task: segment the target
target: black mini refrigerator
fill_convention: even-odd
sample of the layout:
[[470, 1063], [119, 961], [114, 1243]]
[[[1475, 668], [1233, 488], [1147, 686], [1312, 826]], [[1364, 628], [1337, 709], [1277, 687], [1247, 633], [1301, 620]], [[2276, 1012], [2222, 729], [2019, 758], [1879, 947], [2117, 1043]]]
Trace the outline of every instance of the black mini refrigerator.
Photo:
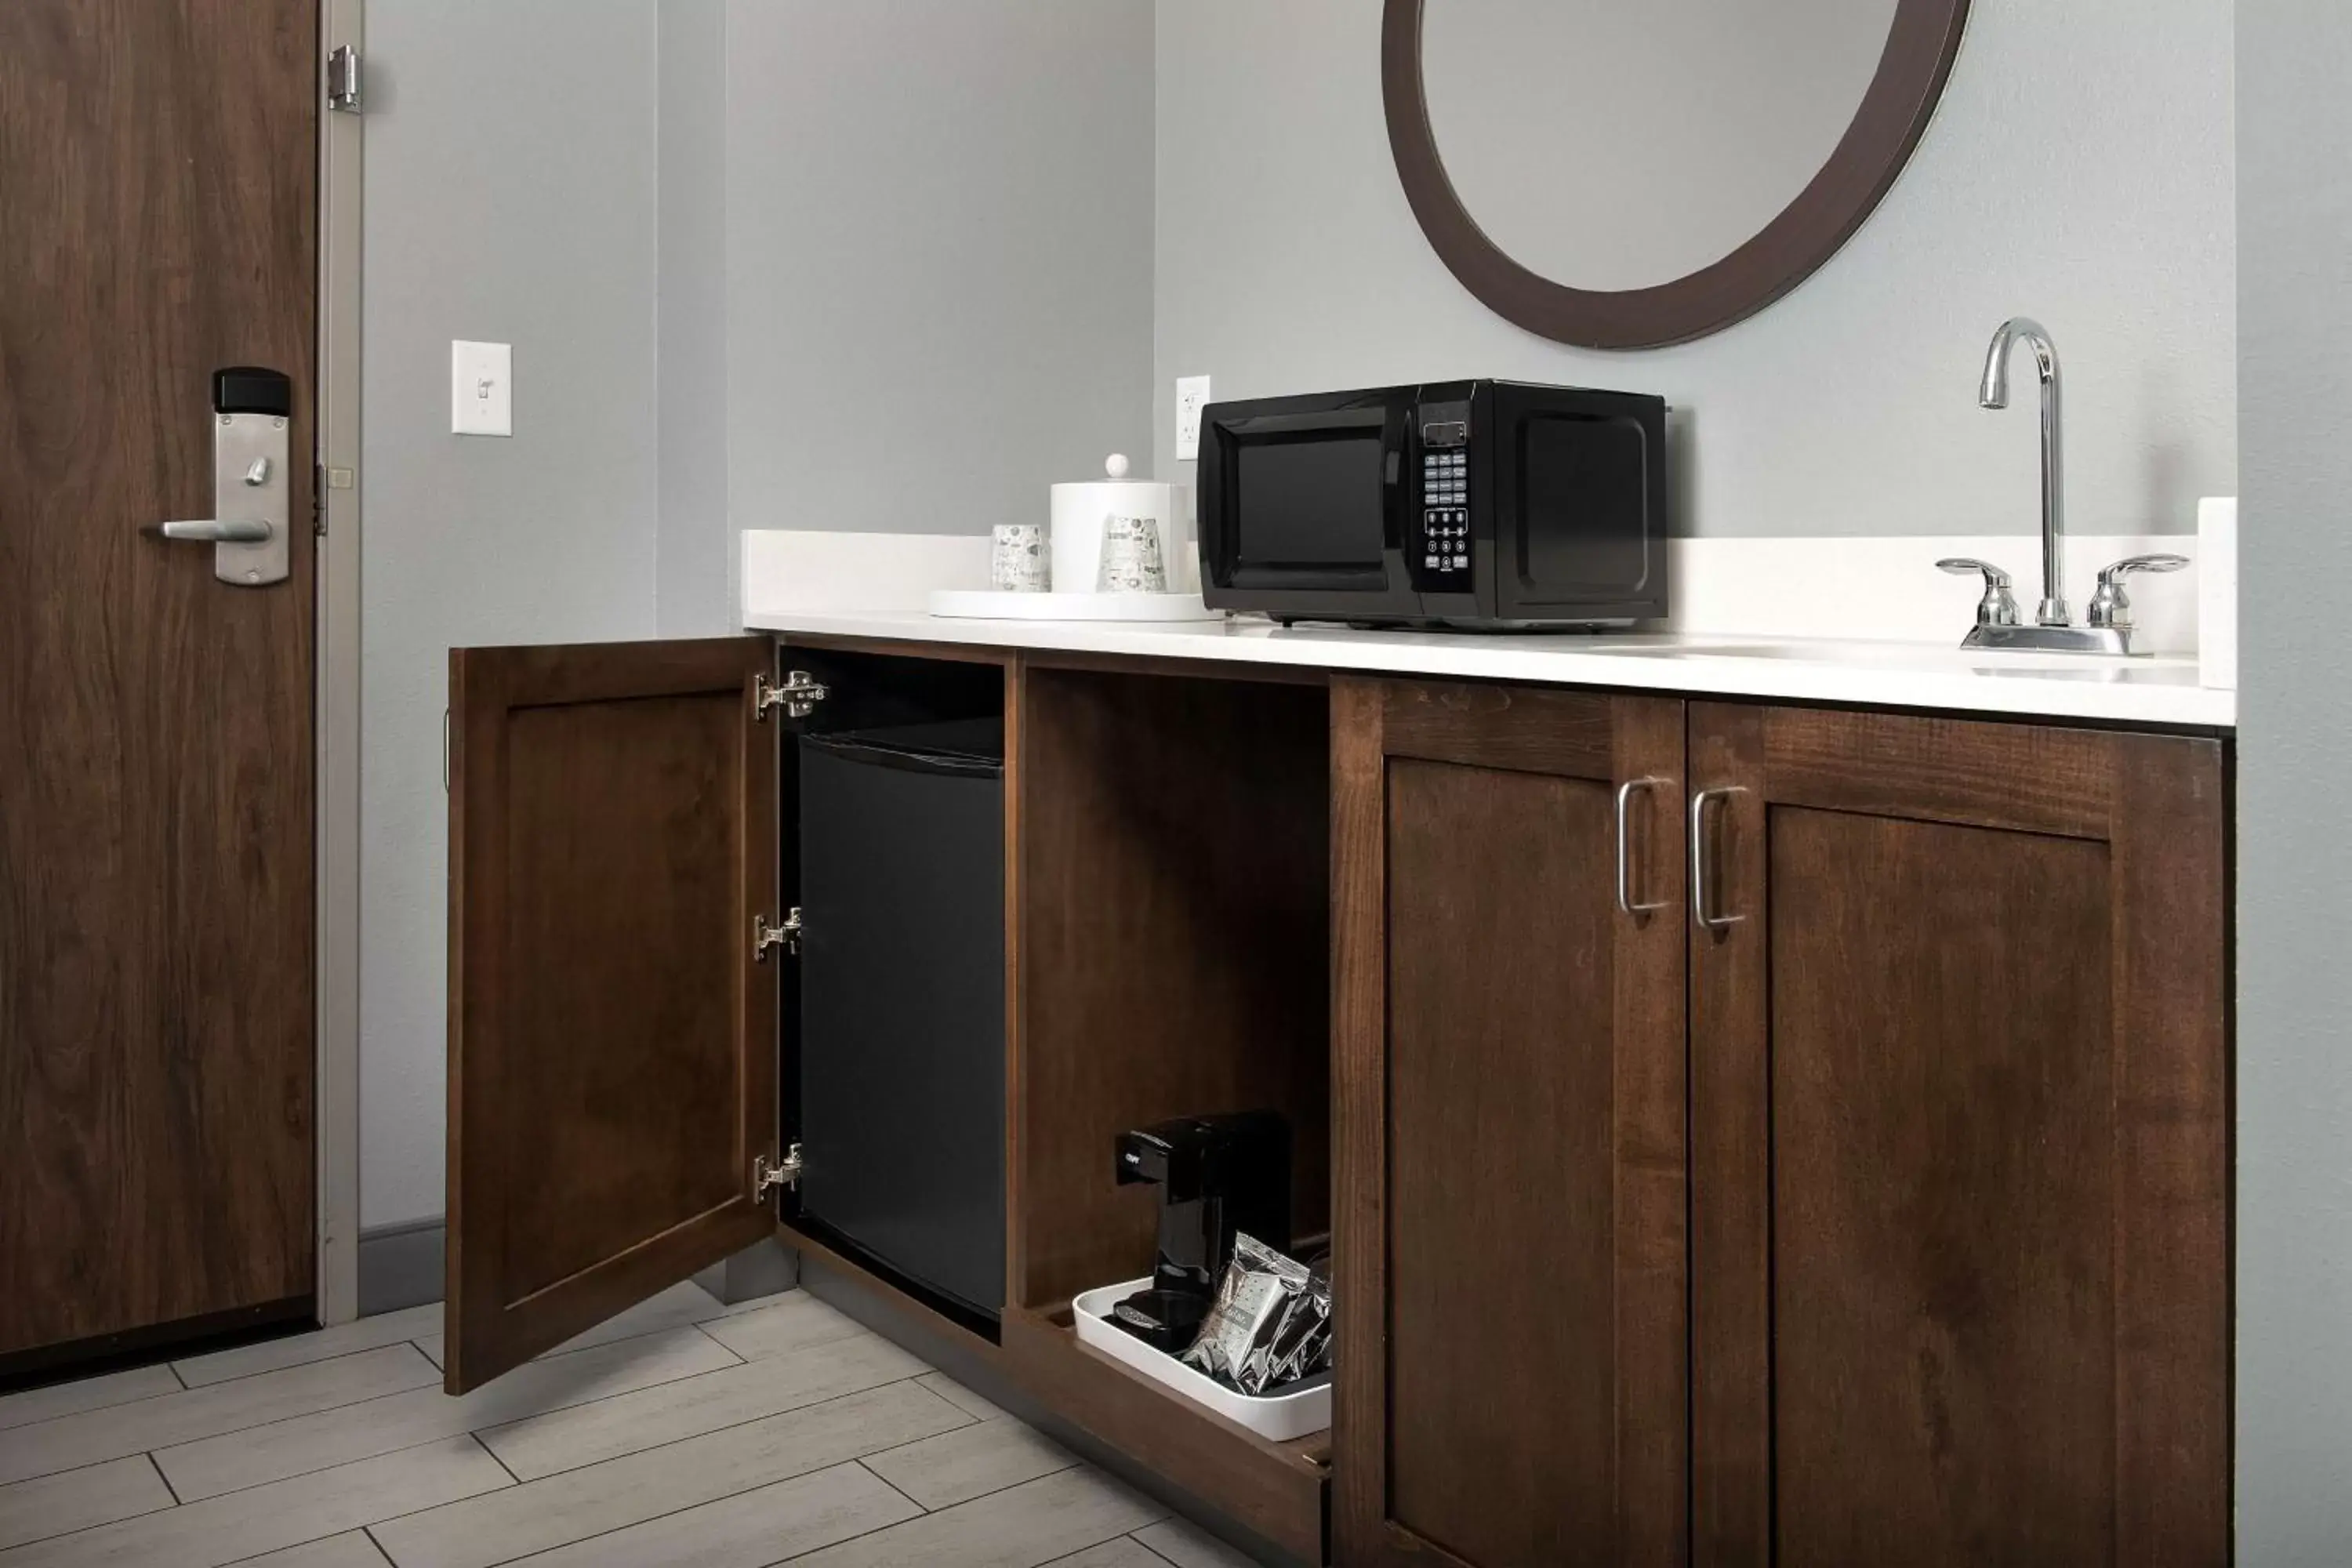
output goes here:
[[803, 1157], [798, 1218], [808, 1229], [992, 1333], [1004, 1299], [1005, 975], [1002, 720], [985, 719], [800, 738], [799, 1140]]

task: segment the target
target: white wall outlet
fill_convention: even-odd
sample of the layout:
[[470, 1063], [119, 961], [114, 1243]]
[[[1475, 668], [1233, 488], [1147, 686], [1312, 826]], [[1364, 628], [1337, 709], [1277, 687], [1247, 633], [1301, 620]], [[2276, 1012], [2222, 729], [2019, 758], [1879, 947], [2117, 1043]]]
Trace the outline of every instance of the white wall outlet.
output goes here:
[[510, 344], [452, 341], [452, 432], [460, 435], [512, 437]]
[[1176, 378], [1176, 461], [1197, 460], [1202, 409], [1211, 400], [1211, 378], [1205, 375]]

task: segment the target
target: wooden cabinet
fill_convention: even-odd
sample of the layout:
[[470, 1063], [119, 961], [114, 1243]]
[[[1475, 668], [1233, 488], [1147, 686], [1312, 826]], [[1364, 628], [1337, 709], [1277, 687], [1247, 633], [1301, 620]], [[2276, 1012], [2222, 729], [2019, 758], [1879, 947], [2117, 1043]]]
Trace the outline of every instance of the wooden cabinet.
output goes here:
[[[1339, 1563], [1821, 1564], [2221, 1563], [2229, 1555], [2225, 773], [2219, 742], [1942, 719], [1349, 680], [1335, 687], [1335, 1070], [1340, 1385], [1333, 1484]], [[1614, 792], [1639, 779], [1627, 811], [1629, 901], [1670, 905], [1643, 918], [1619, 908]]]
[[[1683, 1560], [1686, 1504], [1686, 1300], [1683, 863], [1678, 849], [1683, 708], [1670, 700], [1347, 680], [1334, 686], [1336, 1302], [1340, 1331], [1334, 1444], [1335, 1561], [1360, 1568], [1391, 1563], [1669, 1564]], [[1622, 809], [1629, 903], [1663, 906], [1644, 913], [1620, 908], [1616, 870]]]
[[678, 643], [457, 650], [452, 654], [446, 1387], [461, 1393], [771, 1233], [773, 1221], [752, 1189], [752, 1161], [776, 1157], [776, 964], [754, 962], [749, 939], [755, 916], [774, 920], [777, 777], [772, 727], [756, 721], [751, 691], [774, 657], [764, 637]]
[[1699, 1563], [2211, 1564], [2229, 1558], [2229, 1311], [2224, 772], [2219, 743], [2023, 725], [1696, 703], [1690, 709], [1690, 776], [1699, 787], [1733, 790], [1708, 815], [1700, 847], [1710, 908], [1732, 922], [1692, 939], [1695, 1558]]
[[[903, 1286], [761, 1178], [803, 1135], [801, 963], [786, 943], [755, 944], [799, 899], [798, 752], [785, 733], [1002, 715], [1005, 728], [1005, 1301], [980, 1329], [891, 1297], [1063, 1417], [1304, 1562], [1330, 1561], [1473, 1567], [2215, 1564], [2229, 1557], [2226, 754], [2215, 740], [1576, 691], [1260, 672], [1080, 655], [824, 643], [789, 651], [832, 695], [808, 716], [772, 700], [775, 644], [749, 639], [461, 652], [453, 658], [448, 1386], [468, 1389], [677, 1279], [776, 1231], [884, 1290]], [[1271, 1444], [1077, 1343], [1070, 1296], [1149, 1269], [1151, 1196], [1112, 1180], [1115, 1133], [1164, 1117], [1265, 1105], [1292, 1118], [1301, 1237], [1329, 1221], [1339, 1323], [1337, 1423], [1329, 1437]]]

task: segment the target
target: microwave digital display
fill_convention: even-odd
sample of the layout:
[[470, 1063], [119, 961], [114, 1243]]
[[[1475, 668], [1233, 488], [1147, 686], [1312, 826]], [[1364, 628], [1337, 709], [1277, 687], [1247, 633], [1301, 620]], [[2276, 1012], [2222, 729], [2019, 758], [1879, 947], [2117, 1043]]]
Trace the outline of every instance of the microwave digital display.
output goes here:
[[1237, 447], [1238, 505], [1236, 563], [1244, 567], [1276, 565], [1297, 569], [1378, 570], [1382, 564], [1382, 443], [1379, 427], [1310, 437], [1249, 442]]

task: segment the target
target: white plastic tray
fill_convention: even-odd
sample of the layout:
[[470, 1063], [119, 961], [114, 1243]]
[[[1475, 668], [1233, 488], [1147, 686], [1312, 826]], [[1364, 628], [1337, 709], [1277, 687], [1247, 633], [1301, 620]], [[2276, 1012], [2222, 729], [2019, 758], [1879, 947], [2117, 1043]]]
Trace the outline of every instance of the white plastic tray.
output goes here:
[[933, 590], [929, 596], [929, 614], [940, 618], [1007, 619], [1131, 622], [1190, 622], [1221, 619], [1224, 612], [1207, 609], [1199, 593], [1022, 593], [989, 590]]
[[1256, 1398], [1234, 1390], [1126, 1332], [1108, 1320], [1117, 1302], [1151, 1284], [1147, 1278], [1083, 1292], [1073, 1302], [1075, 1328], [1080, 1342], [1275, 1442], [1288, 1441], [1327, 1429], [1331, 1424], [1331, 1377], [1328, 1371], [1287, 1386], [1283, 1393]]

